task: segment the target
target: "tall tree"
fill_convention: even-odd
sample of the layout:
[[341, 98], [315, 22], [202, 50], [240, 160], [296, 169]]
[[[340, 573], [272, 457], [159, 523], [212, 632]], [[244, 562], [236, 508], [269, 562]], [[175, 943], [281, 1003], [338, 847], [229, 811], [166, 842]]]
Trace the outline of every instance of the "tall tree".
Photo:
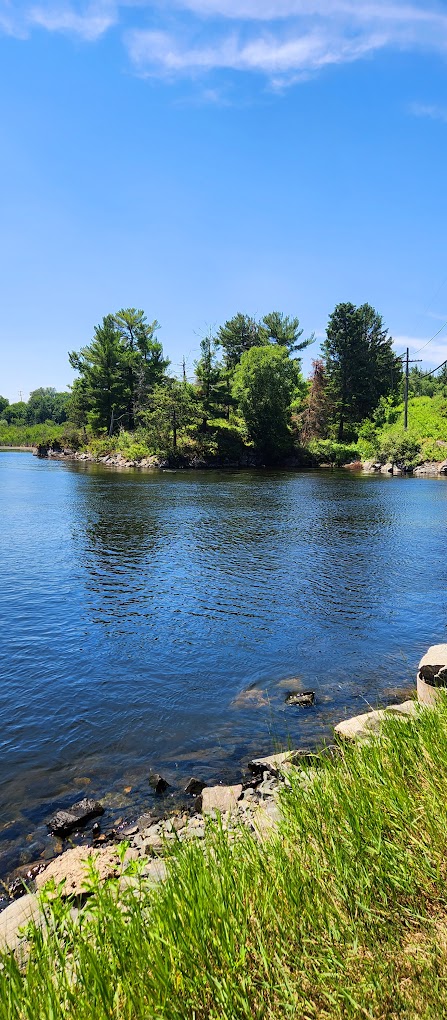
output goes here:
[[298, 317], [291, 318], [280, 312], [275, 311], [265, 315], [260, 326], [260, 331], [266, 343], [276, 343], [287, 348], [290, 353], [301, 351], [314, 342], [315, 338], [314, 334], [300, 343], [299, 340], [303, 333], [303, 329], [300, 329], [300, 323]]
[[217, 416], [221, 406], [225, 404], [225, 380], [222, 366], [219, 362], [217, 356], [217, 341], [209, 331], [201, 340], [200, 345], [201, 356], [195, 364], [195, 373], [198, 390], [198, 394], [203, 406], [204, 412], [203, 427], [206, 428], [208, 418]]
[[347, 428], [354, 426], [375, 409], [381, 396], [387, 396], [399, 386], [401, 369], [392, 349], [392, 340], [383, 324], [382, 317], [368, 304], [357, 307], [350, 303], [338, 304], [330, 316], [323, 348], [329, 396], [333, 403], [337, 426], [337, 437], [339, 441], [343, 440]]
[[169, 363], [163, 357], [162, 344], [154, 337], [160, 326], [157, 319], [148, 324], [144, 310], [129, 308], [119, 310], [113, 317], [122, 342], [123, 363], [128, 393], [128, 427], [131, 431], [135, 426], [135, 422], [146, 401], [149, 392], [161, 379]]
[[245, 314], [238, 313], [218, 329], [216, 340], [223, 350], [226, 365], [230, 370], [234, 369], [240, 360], [244, 352], [256, 346], [264, 345], [267, 341], [266, 333], [261, 331], [260, 324], [253, 318]]
[[72, 403], [76, 420], [77, 408], [84, 413], [89, 423], [96, 429], [105, 429], [111, 433], [119, 421], [129, 424], [129, 405], [130, 397], [121, 337], [112, 314], [103, 318], [102, 324], [95, 328], [93, 341], [79, 352], [69, 352], [69, 360], [72, 368], [80, 374], [80, 379], [74, 382]]
[[235, 371], [232, 392], [245, 423], [248, 436], [265, 459], [270, 461], [286, 450], [290, 440], [290, 413], [293, 396], [301, 381], [299, 365], [289, 357], [285, 347], [269, 344], [262, 347], [254, 347], [243, 354]]
[[326, 438], [332, 407], [328, 393], [328, 389], [324, 363], [321, 359], [317, 359], [313, 361], [313, 373], [310, 383], [310, 388], [304, 403], [304, 408], [300, 416], [300, 425], [301, 441], [306, 442], [314, 438]]

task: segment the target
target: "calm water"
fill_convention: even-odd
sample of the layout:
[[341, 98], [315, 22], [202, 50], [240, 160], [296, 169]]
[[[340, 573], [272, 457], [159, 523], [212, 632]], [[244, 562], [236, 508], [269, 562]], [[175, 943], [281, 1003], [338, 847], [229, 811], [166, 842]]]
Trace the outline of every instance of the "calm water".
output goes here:
[[[103, 797], [110, 819], [131, 817], [152, 803], [147, 778], [150, 768], [164, 773], [175, 796], [192, 772], [208, 781], [235, 781], [252, 753], [267, 754], [281, 741], [304, 746], [329, 734], [331, 723], [383, 701], [396, 700], [414, 680], [418, 659], [429, 644], [447, 640], [447, 481], [353, 476], [347, 473], [117, 473], [95, 467], [38, 461], [29, 454], [1, 452], [0, 461], [1, 564], [0, 703], [0, 874], [53, 850], [44, 823], [53, 810], [87, 795]], [[285, 708], [284, 699], [291, 676], [316, 692], [318, 704], [311, 710]]]

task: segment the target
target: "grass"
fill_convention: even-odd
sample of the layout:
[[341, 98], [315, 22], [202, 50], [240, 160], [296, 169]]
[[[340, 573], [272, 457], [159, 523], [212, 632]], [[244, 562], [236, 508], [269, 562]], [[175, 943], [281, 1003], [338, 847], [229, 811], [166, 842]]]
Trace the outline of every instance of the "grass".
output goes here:
[[395, 1020], [440, 1020], [447, 1015], [447, 700], [435, 710], [425, 710], [416, 723], [391, 717], [380, 741], [347, 749], [336, 762], [322, 760], [315, 782], [305, 787], [296, 783], [284, 796], [284, 823], [279, 835], [260, 846], [245, 832], [232, 843], [219, 826], [209, 826], [205, 847], [179, 843], [171, 859], [169, 880], [155, 891], [124, 895], [124, 911], [119, 904], [113, 883], [99, 888], [91, 872], [93, 895], [84, 914], [75, 921], [60, 899], [45, 904], [53, 934], [44, 939], [38, 931], [33, 932], [27, 969], [21, 971], [13, 957], [5, 957], [0, 975], [0, 1017], [10, 1020], [186, 1020], [281, 1020], [288, 1017], [303, 1020], [357, 1020], [362, 1017]]

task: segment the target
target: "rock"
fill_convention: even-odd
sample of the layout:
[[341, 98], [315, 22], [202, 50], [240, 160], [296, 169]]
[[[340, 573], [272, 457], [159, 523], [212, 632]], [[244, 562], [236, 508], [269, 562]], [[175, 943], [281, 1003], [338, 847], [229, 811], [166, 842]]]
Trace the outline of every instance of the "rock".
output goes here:
[[121, 834], [126, 839], [138, 833], [139, 831], [139, 825], [137, 824], [133, 824], [135, 825], [128, 826], [123, 829]]
[[202, 813], [205, 815], [215, 812], [225, 813], [237, 810], [237, 803], [242, 793], [242, 784], [231, 786], [217, 786], [210, 788], [204, 788], [202, 795]]
[[85, 895], [88, 870], [87, 862], [91, 857], [101, 882], [119, 874], [121, 870], [121, 864], [116, 847], [110, 847], [99, 850], [84, 846], [80, 846], [67, 851], [50, 863], [47, 868], [36, 877], [36, 887], [39, 891], [49, 880], [53, 879], [56, 887], [63, 882], [61, 893], [62, 898]]
[[430, 647], [420, 661], [418, 669], [417, 682], [418, 701], [428, 706], [433, 705], [437, 702], [438, 698], [437, 688], [446, 687], [447, 653], [447, 644], [438, 644]]
[[45, 919], [36, 895], [29, 893], [9, 905], [5, 910], [0, 913], [0, 952], [16, 950], [24, 941], [24, 936], [21, 929], [32, 921], [37, 925], [42, 926]]
[[439, 463], [438, 468], [439, 475], [440, 474], [447, 474], [447, 460], [442, 461], [444, 462]]
[[417, 716], [418, 708], [416, 701], [407, 701], [400, 705], [392, 706], [385, 709], [368, 712], [341, 722], [335, 726], [335, 733], [339, 736], [346, 740], [353, 741], [360, 741], [369, 739], [379, 733], [382, 724], [385, 718], [391, 713], [395, 713], [411, 717]]
[[92, 835], [93, 839], [97, 839], [100, 835], [101, 831], [99, 823], [95, 822], [92, 827]]
[[413, 471], [413, 475], [417, 477], [426, 476], [434, 476], [438, 475], [439, 471], [439, 466], [438, 462], [426, 462], [422, 464], [417, 466]]
[[198, 779], [192, 777], [188, 782], [184, 790], [185, 794], [196, 796], [200, 795], [207, 784]]
[[307, 691], [305, 692], [290, 692], [286, 695], [285, 702], [287, 705], [307, 707], [315, 704], [315, 693], [312, 691]]
[[150, 773], [149, 778], [149, 783], [154, 790], [158, 794], [162, 794], [168, 789], [170, 784], [158, 773]]
[[363, 462], [362, 467], [363, 471], [367, 473], [375, 473], [380, 472], [381, 464], [372, 460]]
[[81, 801], [70, 809], [58, 811], [48, 823], [48, 829], [56, 835], [65, 836], [78, 827], [83, 826], [91, 819], [104, 813], [104, 809], [100, 803], [86, 798]]
[[392, 474], [393, 472], [393, 464], [390, 462], [380, 466], [380, 473], [385, 474]]
[[248, 766], [251, 771], [255, 773], [259, 773], [266, 772], [274, 776], [281, 778], [289, 769], [292, 766], [302, 759], [303, 755], [309, 752], [291, 751], [280, 752], [266, 757], [254, 759], [248, 762]]

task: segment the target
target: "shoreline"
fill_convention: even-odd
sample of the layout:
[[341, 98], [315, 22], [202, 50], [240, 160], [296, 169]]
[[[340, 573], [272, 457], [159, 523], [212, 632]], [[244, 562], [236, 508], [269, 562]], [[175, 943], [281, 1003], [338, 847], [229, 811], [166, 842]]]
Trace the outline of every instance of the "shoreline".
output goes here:
[[300, 458], [291, 456], [275, 464], [267, 465], [263, 463], [254, 455], [250, 454], [236, 461], [208, 460], [198, 457], [170, 456], [152, 455], [137, 461], [129, 459], [120, 453], [102, 455], [98, 456], [87, 451], [55, 450], [47, 447], [15, 446], [7, 446], [0, 449], [6, 452], [30, 452], [39, 459], [52, 460], [69, 463], [95, 464], [117, 469], [133, 469], [145, 471], [202, 470], [206, 471], [215, 470], [219, 471], [253, 469], [296, 471], [345, 470], [371, 475], [385, 475], [395, 477], [416, 477], [447, 478], [447, 459], [436, 461], [428, 461], [409, 470], [400, 468], [392, 462], [382, 463], [371, 460], [350, 462], [339, 466], [329, 463], [314, 465], [305, 465]]

